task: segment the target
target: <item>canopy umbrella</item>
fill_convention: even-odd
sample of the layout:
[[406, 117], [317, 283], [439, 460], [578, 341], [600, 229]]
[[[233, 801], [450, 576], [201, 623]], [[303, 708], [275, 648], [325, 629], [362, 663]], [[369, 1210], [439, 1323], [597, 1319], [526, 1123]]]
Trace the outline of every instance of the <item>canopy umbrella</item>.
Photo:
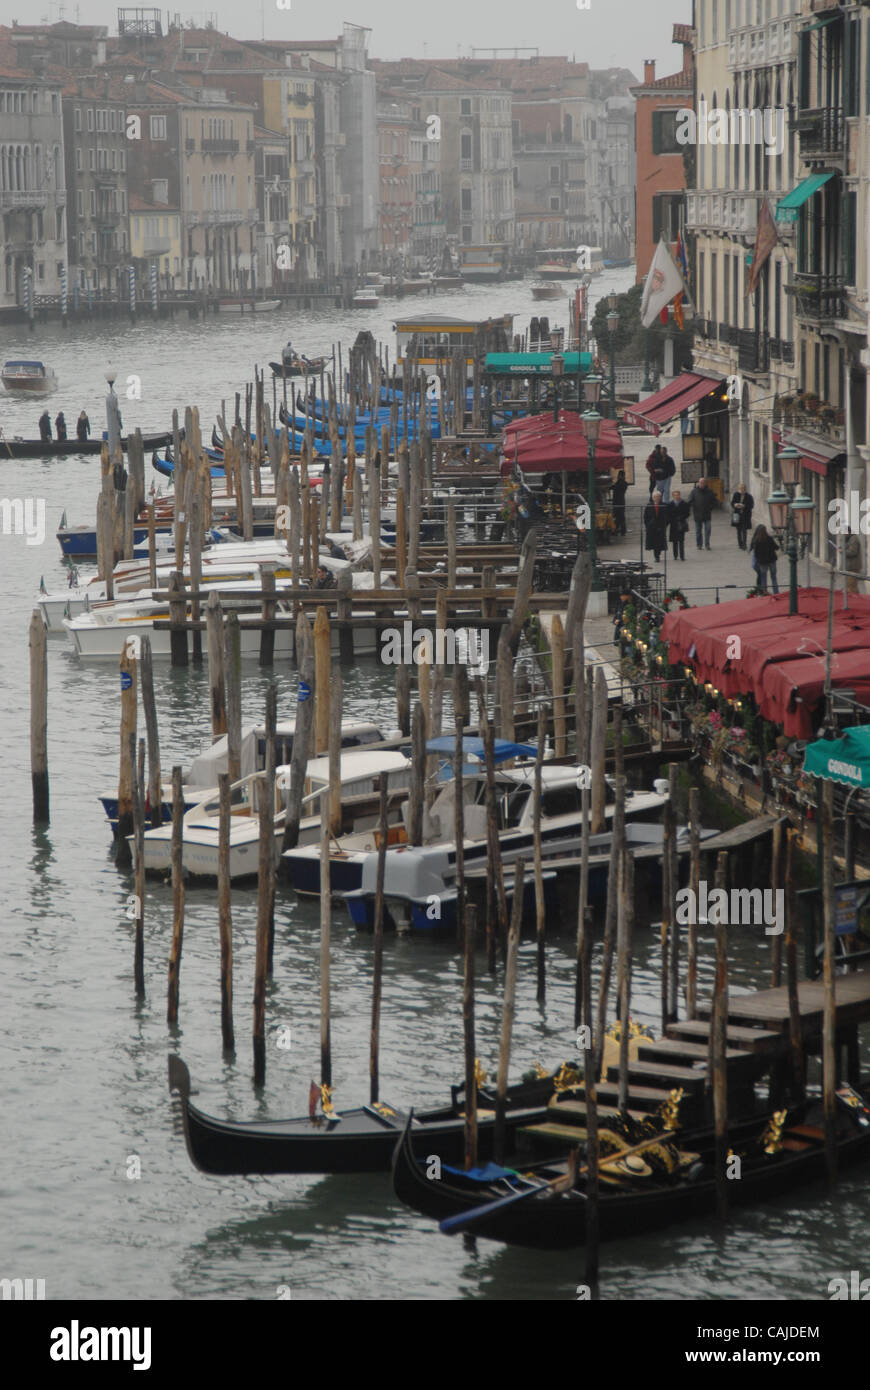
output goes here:
[[803, 771], [810, 775], [864, 789], [870, 788], [870, 726], [857, 726], [846, 730], [843, 736], [834, 740], [822, 739], [808, 745], [805, 751]]
[[[807, 739], [813, 736], [813, 717], [824, 697], [825, 681], [824, 663], [816, 657], [773, 663], [767, 666], [764, 671], [759, 711], [764, 718], [782, 725], [784, 732], [793, 737]], [[831, 668], [831, 685], [833, 689], [844, 689], [852, 692], [859, 703], [870, 704], [870, 649], [833, 653]]]
[[[508, 473], [515, 464], [528, 473], [560, 472], [578, 472], [588, 469], [589, 458], [587, 440], [578, 416], [568, 414], [557, 421], [535, 416], [533, 423], [523, 430], [504, 430], [502, 473]], [[615, 420], [602, 420], [595, 450], [595, 473], [609, 474], [612, 468], [621, 466], [623, 458], [622, 440]]]
[[[775, 596], [756, 596], [714, 605], [705, 605], [684, 610], [673, 610], [665, 616], [661, 629], [661, 639], [668, 644], [669, 663], [673, 665], [694, 659], [701, 633], [712, 629], [740, 636], [746, 624], [776, 619], [781, 630], [783, 620], [788, 619], [789, 594], [785, 592]], [[814, 617], [821, 613], [827, 614], [829, 597], [827, 589], [813, 587], [799, 589], [799, 617]], [[849, 610], [862, 611], [870, 618], [870, 599], [863, 596], [849, 595]], [[842, 603], [835, 612], [844, 611]]]

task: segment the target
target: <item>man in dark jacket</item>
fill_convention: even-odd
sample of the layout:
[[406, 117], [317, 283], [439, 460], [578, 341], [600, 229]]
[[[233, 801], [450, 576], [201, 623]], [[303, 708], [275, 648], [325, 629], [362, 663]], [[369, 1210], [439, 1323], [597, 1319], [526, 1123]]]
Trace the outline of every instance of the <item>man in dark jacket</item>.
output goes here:
[[697, 548], [711, 550], [710, 540], [711, 534], [711, 519], [714, 502], [714, 497], [708, 486], [705, 478], [700, 478], [690, 494], [688, 502], [695, 524]]
[[41, 416], [38, 422], [41, 440], [46, 442], [52, 439], [51, 419], [48, 411], [46, 409]]
[[55, 425], [57, 440], [66, 441], [67, 437], [67, 432], [65, 418], [63, 411], [59, 411], [55, 419]]
[[645, 530], [645, 548], [654, 552], [655, 562], [659, 562], [662, 551], [666, 549], [667, 543], [667, 530], [670, 517], [670, 506], [663, 503], [661, 493], [657, 488], [652, 495], [652, 500], [644, 510], [643, 518]]

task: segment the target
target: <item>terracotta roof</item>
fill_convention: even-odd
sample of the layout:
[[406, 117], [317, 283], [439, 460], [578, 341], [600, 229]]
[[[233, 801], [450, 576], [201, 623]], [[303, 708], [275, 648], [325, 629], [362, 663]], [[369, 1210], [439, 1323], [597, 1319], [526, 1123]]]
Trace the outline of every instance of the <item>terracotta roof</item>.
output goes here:
[[675, 23], [673, 27], [673, 35], [672, 40], [674, 43], [693, 44], [695, 33], [693, 26], [685, 23]]
[[131, 192], [128, 196], [128, 205], [131, 212], [146, 212], [177, 213], [180, 211], [179, 207], [165, 204], [158, 204], [150, 203], [136, 194]]
[[677, 90], [691, 93], [693, 89], [691, 72], [684, 71], [656, 79], [650, 83], [642, 83], [629, 89], [632, 95], [641, 95], [663, 90]]

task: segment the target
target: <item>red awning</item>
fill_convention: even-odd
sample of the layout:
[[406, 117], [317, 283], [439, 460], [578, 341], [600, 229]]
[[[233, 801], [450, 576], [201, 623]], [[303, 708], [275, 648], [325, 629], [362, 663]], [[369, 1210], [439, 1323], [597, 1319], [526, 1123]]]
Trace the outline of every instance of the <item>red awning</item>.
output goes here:
[[[508, 473], [515, 464], [528, 473], [563, 472], [576, 472], [588, 469], [588, 449], [584, 432], [576, 414], [567, 412], [554, 422], [551, 416], [529, 417], [503, 432], [503, 473]], [[617, 423], [611, 420], [602, 420], [595, 452], [595, 473], [608, 474], [612, 468], [622, 466], [623, 446]]]
[[706, 396], [714, 393], [722, 384], [724, 378], [692, 372], [685, 372], [659, 391], [640, 402], [636, 408], [624, 410], [623, 424], [637, 427], [649, 434], [658, 435], [663, 427], [679, 415], [682, 410], [693, 405]]
[[801, 463], [804, 468], [825, 477], [832, 463], [838, 462], [846, 463], [846, 454], [834, 444], [829, 445], [821, 439], [798, 432], [787, 430], [782, 431], [775, 429], [773, 433], [774, 442], [779, 445], [787, 445], [798, 449], [801, 455]]
[[[814, 718], [824, 694], [828, 593], [819, 587], [799, 590], [799, 614], [788, 614], [788, 593], [668, 613], [663, 622], [660, 636], [668, 643], [669, 662], [691, 664], [699, 681], [712, 683], [724, 696], [753, 695], [762, 716], [783, 726], [785, 733], [806, 739], [813, 734]], [[832, 632], [831, 680], [835, 688], [854, 689], [857, 700], [870, 702], [870, 596], [850, 595], [848, 608], [844, 608], [844, 596], [837, 595]]]

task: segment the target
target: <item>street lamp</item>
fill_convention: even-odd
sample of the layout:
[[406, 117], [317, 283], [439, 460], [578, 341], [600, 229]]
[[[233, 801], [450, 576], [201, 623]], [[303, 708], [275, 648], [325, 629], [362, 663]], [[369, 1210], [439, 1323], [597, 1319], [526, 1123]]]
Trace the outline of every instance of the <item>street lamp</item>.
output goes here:
[[619, 321], [619, 315], [616, 309], [618, 298], [615, 292], [611, 292], [608, 296], [607, 300], [609, 312], [606, 317], [609, 339], [610, 375], [611, 418], [616, 420], [615, 389], [615, 336]]
[[553, 417], [554, 424], [558, 421], [559, 407], [559, 384], [562, 378], [564, 372], [565, 360], [561, 352], [557, 352], [551, 355], [550, 366], [554, 390]]
[[597, 560], [595, 522], [595, 451], [599, 436], [602, 417], [595, 408], [600, 395], [601, 378], [592, 374], [584, 380], [584, 394], [589, 408], [582, 414], [581, 419], [587, 444], [588, 460], [588, 494], [587, 501], [589, 510], [588, 549], [592, 570], [592, 590], [600, 590], [602, 586], [597, 573]]
[[781, 486], [768, 496], [768, 506], [773, 530], [780, 542], [789, 562], [789, 614], [797, 614], [797, 567], [799, 559], [806, 553], [812, 529], [815, 502], [798, 491], [801, 454], [795, 447], [788, 446], [775, 455], [780, 465]]

